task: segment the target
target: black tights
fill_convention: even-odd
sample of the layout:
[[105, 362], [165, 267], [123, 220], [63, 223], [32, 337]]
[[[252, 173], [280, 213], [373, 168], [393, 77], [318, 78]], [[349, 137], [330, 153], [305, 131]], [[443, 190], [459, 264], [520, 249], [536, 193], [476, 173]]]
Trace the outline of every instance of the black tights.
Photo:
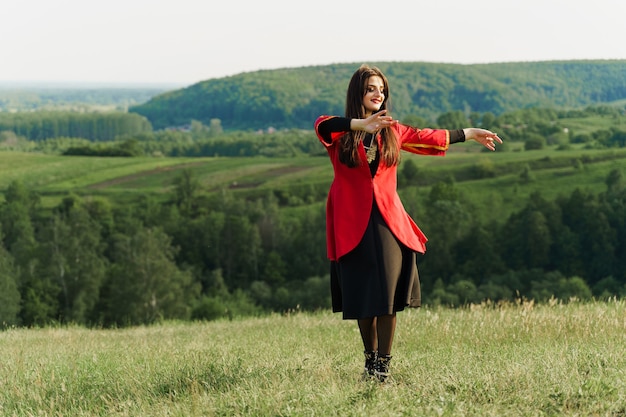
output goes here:
[[358, 319], [358, 324], [365, 351], [378, 351], [380, 355], [390, 355], [396, 326], [396, 314], [394, 314], [362, 319]]

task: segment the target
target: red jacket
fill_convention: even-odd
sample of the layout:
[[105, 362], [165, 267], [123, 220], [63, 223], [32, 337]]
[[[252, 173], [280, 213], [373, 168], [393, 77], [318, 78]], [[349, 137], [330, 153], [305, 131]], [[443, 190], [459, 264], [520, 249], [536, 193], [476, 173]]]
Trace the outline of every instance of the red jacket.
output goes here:
[[[339, 162], [338, 139], [347, 132], [332, 133], [332, 142], [328, 143], [320, 135], [317, 128], [321, 122], [336, 116], [320, 116], [315, 122], [315, 129], [318, 137], [327, 150], [334, 169], [334, 179], [330, 187], [326, 208], [327, 253], [329, 260], [337, 260], [357, 246], [361, 239], [368, 224], [374, 198], [385, 221], [398, 240], [411, 249], [421, 253], [425, 252], [427, 238], [406, 212], [397, 193], [397, 166], [388, 167], [381, 158], [376, 175], [372, 178], [367, 162], [353, 168]], [[401, 149], [418, 154], [444, 156], [449, 146], [450, 138], [448, 130], [419, 129], [401, 124], [397, 124], [392, 127]], [[362, 160], [366, 160], [365, 150], [361, 142], [358, 151]], [[380, 136], [377, 137], [379, 149], [381, 148]]]

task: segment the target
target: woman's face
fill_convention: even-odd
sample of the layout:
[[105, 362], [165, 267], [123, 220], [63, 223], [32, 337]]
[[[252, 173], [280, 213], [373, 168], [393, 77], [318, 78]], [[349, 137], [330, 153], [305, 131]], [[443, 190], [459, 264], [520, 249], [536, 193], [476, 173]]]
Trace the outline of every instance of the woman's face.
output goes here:
[[385, 100], [385, 86], [382, 78], [378, 76], [370, 76], [366, 82], [365, 89], [365, 93], [362, 100], [363, 107], [365, 111], [365, 117], [369, 116], [373, 113], [379, 111]]

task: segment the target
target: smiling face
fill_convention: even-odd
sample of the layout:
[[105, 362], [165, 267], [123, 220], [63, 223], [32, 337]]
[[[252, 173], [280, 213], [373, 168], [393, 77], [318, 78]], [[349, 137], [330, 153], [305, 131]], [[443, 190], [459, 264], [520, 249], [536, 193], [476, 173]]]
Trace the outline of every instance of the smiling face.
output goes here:
[[385, 97], [386, 87], [384, 81], [380, 76], [370, 76], [366, 81], [364, 88], [364, 93], [362, 101], [363, 108], [365, 113], [365, 118], [380, 110], [385, 100], [386, 96]]

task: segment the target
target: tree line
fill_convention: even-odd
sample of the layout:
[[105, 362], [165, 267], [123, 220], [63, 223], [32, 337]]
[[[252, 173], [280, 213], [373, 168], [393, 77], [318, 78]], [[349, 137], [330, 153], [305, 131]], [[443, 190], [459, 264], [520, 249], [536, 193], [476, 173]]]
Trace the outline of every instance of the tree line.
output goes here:
[[123, 134], [136, 134], [153, 131], [149, 121], [144, 117], [134, 114], [119, 112], [88, 113], [48, 111], [39, 111], [37, 112], [11, 113], [0, 113], [0, 132], [10, 132], [29, 141], [39, 142], [48, 139], [64, 137], [71, 138], [80, 138], [92, 141], [111, 141]]
[[[208, 194], [189, 170], [174, 178], [174, 190], [165, 203], [145, 196], [119, 207], [102, 198], [83, 198], [68, 194], [54, 210], [42, 210], [37, 194], [15, 181], [8, 187], [0, 211], [0, 325], [42, 326], [54, 323], [75, 323], [94, 326], [119, 326], [150, 323], [162, 319], [210, 319], [267, 313], [271, 311], [310, 310], [329, 307], [328, 261], [325, 256], [325, 223], [323, 202], [286, 204], [272, 191], [256, 198], [241, 198], [227, 190]], [[550, 202], [537, 193], [508, 218], [498, 222], [483, 223], [472, 205], [450, 179], [433, 184], [427, 196], [420, 195], [414, 186], [400, 189], [407, 208], [417, 218], [430, 239], [427, 254], [418, 261], [426, 304], [455, 305], [526, 298], [544, 301], [552, 297], [584, 299], [626, 296], [626, 189], [622, 171], [615, 168], [605, 180], [606, 191], [595, 195], [579, 190]], [[403, 178], [410, 174], [410, 164], [406, 164], [400, 174]]]
[[[9, 149], [95, 156], [128, 156], [147, 155], [170, 156], [273, 156], [324, 155], [324, 150], [319, 147], [311, 129], [224, 130], [220, 119], [213, 119], [207, 124], [193, 119], [185, 129], [171, 129], [153, 130], [147, 121], [139, 116], [121, 113], [80, 115], [75, 113], [50, 112], [44, 113], [6, 115], [0, 114], [0, 145]], [[593, 106], [575, 110], [560, 110], [548, 108], [533, 108], [510, 111], [497, 116], [491, 113], [451, 111], [440, 114], [433, 123], [417, 115], [408, 115], [401, 121], [411, 125], [421, 127], [461, 128], [469, 126], [479, 126], [497, 131], [507, 142], [498, 149], [505, 152], [511, 144], [520, 143], [526, 151], [540, 149], [550, 146], [556, 146], [560, 149], [569, 149], [573, 144], [589, 148], [626, 147], [626, 117], [624, 108], [615, 106]], [[595, 119], [595, 124], [585, 129], [572, 125], [573, 121]], [[86, 136], [74, 136], [82, 133]]]

